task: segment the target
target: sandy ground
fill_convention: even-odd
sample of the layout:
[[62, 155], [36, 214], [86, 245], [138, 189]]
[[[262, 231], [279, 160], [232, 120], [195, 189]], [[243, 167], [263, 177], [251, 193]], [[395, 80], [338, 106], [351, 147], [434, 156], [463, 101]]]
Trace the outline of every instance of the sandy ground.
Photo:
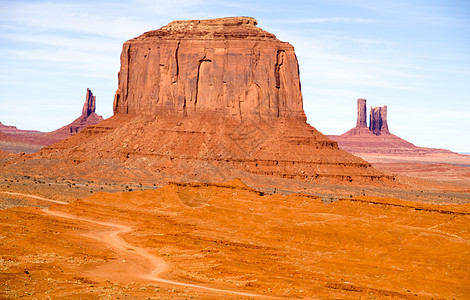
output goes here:
[[195, 299], [284, 298], [328, 299], [335, 298], [357, 299], [364, 298], [429, 299], [433, 298], [462, 299], [470, 297], [469, 279], [470, 251], [470, 205], [435, 205], [409, 202], [390, 198], [356, 197], [325, 204], [318, 198], [305, 195], [268, 195], [248, 188], [238, 181], [227, 184], [174, 184], [155, 190], [98, 194], [66, 204], [54, 204], [47, 210], [36, 208], [11, 208], [0, 212], [1, 295], [8, 298], [27, 297], [124, 299], [143, 298], [166, 299]]
[[[159, 276], [163, 273], [169, 270], [169, 266], [163, 259], [151, 254], [142, 248], [133, 246], [128, 243], [118, 236], [122, 233], [126, 233], [132, 231], [131, 227], [125, 226], [120, 224], [114, 223], [96, 221], [61, 212], [45, 209], [44, 213], [57, 217], [88, 222], [111, 228], [112, 230], [89, 234], [87, 236], [92, 237], [110, 246], [120, 252], [130, 253], [132, 256], [136, 256], [144, 259], [151, 263], [152, 266], [149, 272], [132, 272], [132, 275], [137, 279], [142, 278], [160, 283], [164, 283], [177, 286], [189, 287], [197, 289], [206, 290], [223, 294], [232, 294], [253, 297], [261, 297], [261, 295], [254, 294], [214, 288], [172, 280], [165, 279]], [[48, 199], [47, 201], [58, 203], [56, 201]]]
[[430, 153], [423, 155], [397, 155], [382, 153], [353, 153], [356, 155], [368, 161], [377, 169], [384, 172], [414, 177], [432, 181], [458, 185], [465, 189], [470, 190], [470, 155], [464, 155], [453, 153]]

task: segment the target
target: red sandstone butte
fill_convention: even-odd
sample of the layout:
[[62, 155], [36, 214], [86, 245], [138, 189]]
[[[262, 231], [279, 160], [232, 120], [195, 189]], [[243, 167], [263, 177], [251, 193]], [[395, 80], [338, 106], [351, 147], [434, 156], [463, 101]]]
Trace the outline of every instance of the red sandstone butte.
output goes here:
[[205, 113], [236, 117], [242, 119], [253, 116], [264, 117], [284, 117], [305, 119], [302, 104], [298, 65], [293, 46], [288, 43], [279, 41], [274, 35], [256, 27], [257, 20], [247, 17], [237, 17], [206, 20], [174, 21], [158, 30], [147, 32], [124, 43], [121, 59], [121, 68], [119, 74], [119, 85], [114, 102], [114, 113], [125, 113], [159, 115], [159, 114], [184, 116]]
[[[148, 32], [125, 43], [122, 50], [119, 83], [114, 102], [114, 116], [84, 130], [61, 142], [44, 149], [35, 157], [43, 164], [51, 164], [55, 168], [41, 168], [40, 172], [47, 176], [64, 176], [68, 174], [116, 180], [137, 180], [141, 182], [194, 181], [219, 181], [227, 177], [239, 177], [250, 182], [267, 183], [273, 177], [316, 182], [352, 182], [356, 183], [390, 182], [392, 178], [372, 168], [369, 163], [338, 148], [337, 144], [306, 123], [300, 86], [298, 63], [292, 46], [256, 26], [257, 21], [251, 17], [206, 20], [176, 21], [158, 30]], [[31, 168], [32, 160], [15, 164], [12, 169]]]
[[388, 134], [390, 133], [388, 128], [387, 117], [387, 105], [380, 107], [371, 107], [370, 114], [370, 122], [369, 127], [370, 131], [374, 133], [375, 135]]

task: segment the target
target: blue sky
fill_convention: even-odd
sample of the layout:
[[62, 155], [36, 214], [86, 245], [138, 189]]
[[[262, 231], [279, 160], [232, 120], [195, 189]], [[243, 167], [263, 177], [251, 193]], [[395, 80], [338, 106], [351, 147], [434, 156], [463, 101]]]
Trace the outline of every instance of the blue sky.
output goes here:
[[173, 20], [184, 19], [200, 19], [233, 16], [252, 16], [258, 20], [258, 26], [276, 35], [279, 39], [290, 43], [295, 47], [300, 66], [304, 107], [309, 123], [325, 134], [341, 134], [356, 125], [356, 98], [366, 98], [369, 106], [388, 105], [389, 128], [391, 132], [419, 146], [442, 148], [470, 153], [470, 0], [410, 1], [363, 0], [351, 1], [338, 0], [322, 1], [244, 1], [189, 0], [155, 1], [145, 0], [123, 1], [0, 1], [0, 119], [3, 124], [14, 125], [22, 129], [53, 130], [67, 124], [80, 115], [87, 87], [97, 96], [97, 113], [107, 117], [112, 116], [112, 102], [117, 86], [117, 74], [122, 43], [146, 31], [160, 28]]

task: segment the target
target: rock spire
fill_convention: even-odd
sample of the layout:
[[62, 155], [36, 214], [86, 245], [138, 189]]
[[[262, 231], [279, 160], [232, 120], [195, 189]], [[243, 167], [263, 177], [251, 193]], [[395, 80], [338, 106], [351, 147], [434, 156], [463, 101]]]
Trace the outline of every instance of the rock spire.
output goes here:
[[357, 101], [357, 118], [356, 127], [352, 128], [348, 133], [349, 134], [357, 135], [364, 134], [366, 135], [372, 133], [376, 135], [386, 134], [390, 134], [388, 127], [387, 120], [387, 106], [377, 107], [371, 107], [369, 119], [370, 119], [369, 126], [367, 126], [367, 111], [366, 106], [367, 100], [360, 97]]
[[370, 113], [370, 117], [369, 130], [375, 134], [376, 135], [386, 134], [390, 134], [389, 129], [388, 131], [387, 116], [387, 105], [380, 107], [371, 107]]
[[96, 104], [96, 95], [95, 97], [89, 88], [87, 88], [86, 97], [86, 99], [84, 105], [82, 109], [82, 116], [84, 117], [88, 117], [93, 113], [95, 112]]
[[356, 128], [367, 128], [367, 124], [366, 117], [367, 119], [366, 102], [367, 100], [365, 99], [359, 98], [357, 101], [357, 121]]
[[80, 132], [86, 128], [91, 125], [95, 125], [103, 120], [103, 118], [95, 113], [96, 105], [96, 96], [94, 96], [91, 90], [88, 87], [85, 98], [85, 102], [82, 109], [82, 115], [76, 119], [71, 123], [60, 128], [45, 135], [48, 139], [47, 145], [53, 143], [63, 140], [72, 135]]

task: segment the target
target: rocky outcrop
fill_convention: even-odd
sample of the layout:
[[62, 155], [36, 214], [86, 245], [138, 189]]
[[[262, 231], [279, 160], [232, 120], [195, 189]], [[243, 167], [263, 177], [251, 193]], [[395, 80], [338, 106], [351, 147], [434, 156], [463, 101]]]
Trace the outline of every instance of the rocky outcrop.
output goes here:
[[367, 100], [360, 97], [357, 101], [357, 119], [356, 126], [343, 135], [348, 136], [354, 136], [362, 135], [367, 136], [371, 134], [379, 135], [386, 134], [390, 134], [388, 127], [387, 118], [387, 106], [379, 107], [371, 107], [370, 112], [370, 122], [368, 127], [367, 124], [367, 110], [366, 108]]
[[357, 121], [356, 128], [367, 128], [367, 118], [366, 101], [368, 100], [360, 98], [357, 101]]
[[96, 95], [95, 97], [89, 88], [87, 88], [86, 97], [86, 99], [84, 105], [82, 109], [82, 117], [87, 118], [94, 113], [95, 113], [96, 105]]
[[380, 107], [371, 107], [370, 116], [369, 130], [376, 135], [386, 134], [390, 134], [388, 127], [387, 120], [387, 105]]
[[364, 158], [370, 159], [370, 157], [362, 154], [367, 153], [377, 153], [395, 155], [419, 155], [419, 156], [431, 154], [441, 153], [446, 155], [451, 154], [457, 154], [448, 150], [419, 147], [395, 135], [390, 133], [387, 120], [387, 106], [377, 107], [371, 107], [370, 112], [370, 122], [368, 128], [366, 122], [366, 99], [357, 99], [357, 121], [356, 126], [345, 133], [341, 135], [329, 135], [328, 137], [337, 142], [340, 148]]
[[48, 144], [51, 144], [62, 140], [85, 129], [86, 127], [102, 122], [103, 118], [95, 113], [96, 105], [96, 96], [94, 96], [90, 89], [87, 88], [84, 105], [82, 109], [82, 115], [76, 119], [71, 123], [56, 130], [47, 134]]
[[[87, 89], [85, 101], [82, 111], [82, 115], [69, 124], [51, 132], [43, 132], [27, 130], [22, 130], [18, 129], [14, 126], [7, 126], [0, 123], [0, 131], [7, 133], [9, 137], [15, 139], [15, 145], [0, 145], [0, 149], [9, 152], [19, 152], [23, 151], [27, 153], [32, 153], [37, 151], [46, 146], [56, 143], [65, 139], [76, 133], [80, 132], [89, 126], [94, 125], [102, 121], [104, 119], [95, 113], [96, 105], [96, 98], [91, 91], [92, 90]], [[6, 137], [0, 136], [0, 141], [6, 141]]]
[[235, 117], [241, 120], [249, 117], [279, 118], [296, 118], [305, 120], [302, 104], [298, 63], [292, 45], [279, 41], [274, 35], [258, 28], [256, 19], [244, 17], [205, 20], [175, 21], [157, 30], [148, 32], [125, 43], [121, 56], [121, 68], [119, 74], [119, 85], [114, 102], [114, 113], [190, 116], [204, 114]]

